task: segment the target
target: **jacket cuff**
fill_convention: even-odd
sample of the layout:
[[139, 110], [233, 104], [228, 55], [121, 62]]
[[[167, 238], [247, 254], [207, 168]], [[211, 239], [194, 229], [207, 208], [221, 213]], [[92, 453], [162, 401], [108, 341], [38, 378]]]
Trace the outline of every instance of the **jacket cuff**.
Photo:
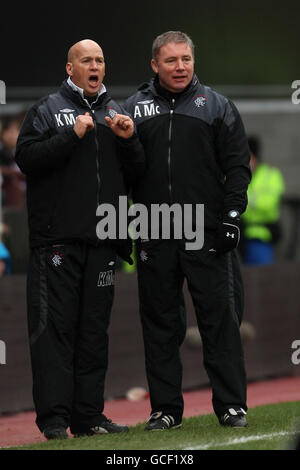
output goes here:
[[119, 136], [116, 136], [117, 142], [122, 146], [128, 146], [133, 144], [137, 141], [137, 137], [138, 138], [136, 133], [134, 133], [131, 137], [127, 138], [123, 138]]
[[68, 137], [73, 141], [77, 143], [80, 140], [78, 136], [74, 130], [73, 128], [70, 128], [66, 129], [64, 134]]

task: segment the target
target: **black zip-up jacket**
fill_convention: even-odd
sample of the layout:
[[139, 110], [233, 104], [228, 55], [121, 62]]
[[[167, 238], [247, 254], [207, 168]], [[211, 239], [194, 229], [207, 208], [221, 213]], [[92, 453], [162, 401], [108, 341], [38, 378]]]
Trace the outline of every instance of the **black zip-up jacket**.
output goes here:
[[195, 204], [204, 204], [205, 229], [215, 229], [229, 210], [234, 209], [241, 213], [245, 210], [247, 203], [247, 189], [251, 176], [249, 165], [250, 155], [246, 136], [241, 118], [234, 104], [228, 99], [210, 88], [199, 83], [195, 74], [191, 83], [181, 94], [171, 94], [160, 88], [157, 77], [146, 84], [142, 85], [134, 95], [127, 99], [124, 106], [134, 119], [140, 140], [144, 147], [146, 159], [146, 170], [142, 178], [138, 180], [133, 189], [133, 200], [148, 206], [152, 203], [160, 204], [164, 203]]
[[[15, 159], [20, 168], [27, 178], [27, 199], [30, 239], [31, 247], [60, 242], [84, 241], [95, 245], [99, 243], [96, 232], [96, 225], [100, 218], [95, 216], [98, 205], [102, 203], [110, 203], [115, 207], [118, 221], [119, 195], [127, 195], [127, 186], [131, 184], [136, 176], [140, 175], [144, 169], [144, 152], [136, 134], [127, 140], [117, 137], [106, 123], [105, 116], [112, 117], [116, 113], [128, 114], [105, 93], [99, 96], [96, 102], [90, 107], [80, 95], [69, 86], [65, 80], [57, 93], [52, 94], [42, 99], [29, 110], [22, 126], [18, 140]], [[87, 112], [91, 114], [96, 127], [85, 134], [84, 138], [79, 139], [73, 128], [77, 116]]]

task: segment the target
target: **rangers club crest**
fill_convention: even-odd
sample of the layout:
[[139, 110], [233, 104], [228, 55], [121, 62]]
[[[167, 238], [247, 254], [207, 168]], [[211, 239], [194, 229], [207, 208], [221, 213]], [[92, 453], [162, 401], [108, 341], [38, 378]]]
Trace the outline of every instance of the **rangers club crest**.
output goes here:
[[64, 257], [62, 252], [58, 250], [56, 250], [51, 253], [51, 259], [52, 265], [56, 267], [60, 266], [63, 262]]
[[197, 107], [202, 107], [206, 104], [207, 100], [207, 96], [205, 95], [199, 95], [194, 98], [194, 102]]
[[110, 118], [113, 119], [114, 117], [117, 113], [118, 112], [114, 109], [110, 107], [108, 109], [108, 113]]
[[148, 255], [146, 251], [145, 250], [141, 250], [140, 253], [140, 257], [141, 261], [145, 262], [146, 261], [148, 260]]

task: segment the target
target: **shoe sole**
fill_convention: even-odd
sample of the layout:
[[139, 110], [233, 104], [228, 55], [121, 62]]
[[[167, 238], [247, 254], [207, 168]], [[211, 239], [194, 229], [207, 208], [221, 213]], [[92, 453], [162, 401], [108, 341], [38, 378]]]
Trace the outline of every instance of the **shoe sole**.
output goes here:
[[169, 428], [153, 429], [146, 429], [144, 430], [149, 432], [155, 431], [167, 431], [173, 429], [180, 428], [182, 426], [182, 422], [181, 424], [169, 427]]
[[78, 433], [74, 434], [74, 438], [77, 438], [87, 436], [91, 437], [92, 436], [107, 434], [117, 434], [127, 432], [129, 431], [129, 429], [125, 429], [121, 431], [108, 431], [103, 428], [101, 429], [103, 430], [96, 432], [88, 432]]
[[61, 440], [68, 439], [69, 436], [68, 435], [54, 436], [48, 436], [44, 435], [44, 437], [48, 440]]

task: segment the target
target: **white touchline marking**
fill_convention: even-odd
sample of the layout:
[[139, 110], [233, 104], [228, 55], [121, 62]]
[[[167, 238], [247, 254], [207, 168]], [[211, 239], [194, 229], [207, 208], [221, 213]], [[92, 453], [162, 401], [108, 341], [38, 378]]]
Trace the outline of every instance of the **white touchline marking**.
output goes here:
[[213, 442], [206, 444], [201, 445], [197, 446], [187, 447], [181, 450], [203, 450], [207, 449], [211, 447], [216, 447], [227, 446], [236, 444], [245, 443], [251, 441], [256, 441], [266, 439], [271, 439], [275, 437], [283, 436], [287, 436], [293, 434], [297, 434], [296, 432], [290, 431], [291, 432], [284, 431], [280, 431], [282, 432], [277, 432], [273, 433], [257, 435], [248, 436], [246, 437], [236, 438], [223, 442]]

